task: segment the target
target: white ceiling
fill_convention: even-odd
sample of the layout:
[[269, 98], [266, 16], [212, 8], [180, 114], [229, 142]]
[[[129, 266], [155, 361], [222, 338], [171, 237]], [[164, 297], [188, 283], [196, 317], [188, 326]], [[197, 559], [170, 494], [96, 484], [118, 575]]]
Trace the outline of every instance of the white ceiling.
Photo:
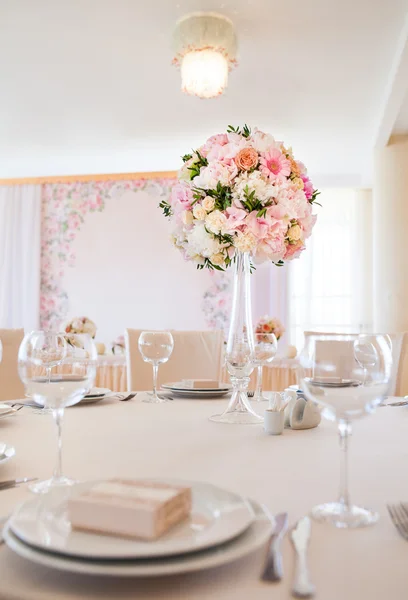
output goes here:
[[[295, 154], [306, 163], [318, 186], [368, 184], [371, 150], [380, 130], [387, 132], [385, 114], [390, 122], [389, 99], [396, 104], [395, 83], [398, 78], [400, 92], [408, 83], [392, 70], [405, 51], [405, 24], [408, 0], [120, 0], [0, 0], [0, 177], [178, 169], [179, 156], [230, 124], [247, 123], [270, 132], [294, 147]], [[171, 64], [171, 36], [175, 21], [182, 15], [195, 10], [214, 10], [233, 18], [239, 42], [239, 66], [231, 74], [226, 95], [213, 100], [201, 100], [181, 94], [179, 73]], [[400, 118], [399, 129], [408, 130], [408, 98], [405, 111], [405, 119]]]

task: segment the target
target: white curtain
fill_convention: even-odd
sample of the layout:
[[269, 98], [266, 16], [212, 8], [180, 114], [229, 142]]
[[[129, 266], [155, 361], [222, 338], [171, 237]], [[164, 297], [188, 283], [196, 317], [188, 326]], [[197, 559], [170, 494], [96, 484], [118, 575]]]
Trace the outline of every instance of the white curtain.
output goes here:
[[321, 198], [322, 207], [316, 207], [318, 219], [311, 238], [307, 241], [307, 248], [299, 259], [289, 263], [289, 278], [288, 301], [289, 308], [288, 325], [290, 333], [290, 342], [300, 348], [303, 344], [303, 331], [308, 330], [332, 332], [358, 332], [369, 331], [372, 326], [372, 213], [371, 192], [367, 190], [337, 189], [322, 191]]
[[41, 217], [41, 186], [29, 185], [18, 185], [16, 186], [0, 186], [0, 328], [23, 328], [27, 330], [38, 328], [39, 320], [40, 287]]

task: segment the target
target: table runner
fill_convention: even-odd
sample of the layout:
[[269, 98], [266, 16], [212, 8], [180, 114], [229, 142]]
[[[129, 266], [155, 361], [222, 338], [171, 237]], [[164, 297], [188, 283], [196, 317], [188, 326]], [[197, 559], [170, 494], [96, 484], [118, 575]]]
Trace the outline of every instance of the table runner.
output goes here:
[[[109, 399], [93, 405], [81, 405], [67, 409], [64, 427], [64, 472], [81, 480], [111, 477], [170, 477], [208, 481], [264, 502], [273, 514], [287, 509], [291, 525], [315, 504], [335, 498], [339, 475], [339, 449], [334, 425], [324, 422], [316, 429], [305, 431], [286, 431], [279, 437], [267, 437], [260, 426], [236, 426], [216, 424], [208, 421], [208, 416], [225, 408], [225, 400], [177, 400], [161, 405], [141, 403], [140, 396], [126, 403]], [[397, 535], [386, 513], [385, 503], [408, 499], [406, 474], [408, 408], [379, 408], [377, 413], [356, 423], [351, 446], [351, 499], [379, 510], [382, 519], [375, 527], [353, 531], [342, 531], [314, 523], [310, 551], [311, 572], [321, 600], [406, 600], [408, 587], [408, 544]], [[96, 578], [53, 571], [21, 559], [4, 546], [0, 546], [0, 598], [10, 600], [102, 599], [247, 600], [271, 600], [289, 597], [294, 562], [292, 549], [287, 535], [283, 544], [285, 577], [281, 585], [266, 584], [259, 580], [263, 551], [224, 567], [183, 576], [164, 577], [153, 580]], [[16, 445], [17, 457], [0, 468], [0, 479], [28, 476], [48, 477], [52, 471], [55, 455], [55, 431], [50, 416], [36, 413], [31, 409], [25, 408], [14, 417], [0, 421], [0, 440]], [[1, 514], [7, 514], [17, 502], [30, 495], [22, 488], [0, 492]]]

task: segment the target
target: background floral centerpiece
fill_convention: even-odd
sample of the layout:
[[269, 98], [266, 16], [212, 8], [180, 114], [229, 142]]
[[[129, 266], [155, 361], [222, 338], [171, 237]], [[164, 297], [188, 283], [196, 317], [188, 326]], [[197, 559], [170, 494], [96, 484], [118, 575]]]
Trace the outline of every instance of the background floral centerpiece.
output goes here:
[[183, 157], [184, 164], [178, 174], [179, 181], [172, 189], [169, 202], [163, 201], [160, 205], [165, 215], [173, 219], [173, 242], [186, 259], [194, 261], [199, 268], [223, 270], [231, 264], [237, 252], [250, 253], [254, 263], [268, 260], [280, 266], [286, 261], [298, 257], [305, 247], [305, 241], [311, 234], [316, 218], [312, 213], [312, 207], [319, 193], [314, 187], [303, 164], [294, 158], [292, 151], [270, 135], [256, 129], [252, 132], [246, 124], [242, 129], [229, 126], [227, 132], [212, 136], [198, 149]]
[[89, 334], [93, 338], [95, 338], [97, 327], [93, 321], [86, 317], [76, 317], [67, 324], [64, 331], [68, 334]]
[[124, 335], [119, 335], [112, 343], [112, 353], [115, 354], [123, 354], [125, 351], [125, 340]]
[[278, 341], [285, 331], [285, 329], [279, 319], [266, 315], [259, 320], [256, 326], [255, 331], [256, 334], [266, 334], [264, 335], [274, 334]]

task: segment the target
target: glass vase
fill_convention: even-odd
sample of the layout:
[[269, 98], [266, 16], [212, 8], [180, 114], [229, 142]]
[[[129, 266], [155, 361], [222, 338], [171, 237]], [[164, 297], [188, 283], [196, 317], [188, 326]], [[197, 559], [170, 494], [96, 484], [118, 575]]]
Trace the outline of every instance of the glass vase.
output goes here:
[[231, 399], [224, 413], [209, 417], [212, 421], [231, 424], [258, 424], [263, 422], [263, 418], [254, 412], [248, 399], [247, 391], [250, 380], [250, 376], [254, 368], [254, 358], [255, 348], [252, 319], [251, 300], [251, 288], [250, 257], [249, 253], [238, 253], [235, 258], [235, 266], [233, 290], [233, 299], [230, 326], [225, 357], [225, 361], [233, 388]]

